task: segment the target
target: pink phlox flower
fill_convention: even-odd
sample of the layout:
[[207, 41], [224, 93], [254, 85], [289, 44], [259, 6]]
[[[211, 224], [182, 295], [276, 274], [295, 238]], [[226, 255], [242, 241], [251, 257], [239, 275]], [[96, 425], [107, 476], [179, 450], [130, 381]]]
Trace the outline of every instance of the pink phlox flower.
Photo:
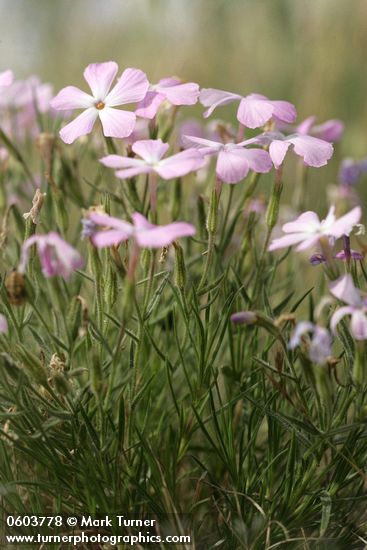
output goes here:
[[354, 285], [352, 276], [347, 274], [334, 281], [329, 286], [330, 292], [339, 300], [344, 302], [349, 305], [340, 308], [335, 311], [331, 319], [330, 327], [335, 334], [337, 326], [343, 317], [347, 315], [351, 315], [351, 332], [356, 340], [367, 340], [367, 297], [361, 295], [361, 292]]
[[252, 139], [252, 142], [262, 145], [269, 145], [269, 153], [275, 167], [277, 169], [281, 166], [289, 147], [292, 145], [295, 153], [302, 158], [305, 164], [312, 167], [320, 167], [326, 165], [333, 153], [333, 147], [331, 143], [318, 138], [303, 134], [293, 134], [286, 136], [280, 132], [266, 132]]
[[19, 267], [19, 271], [24, 273], [28, 262], [30, 248], [36, 244], [39, 258], [41, 263], [42, 271], [45, 277], [49, 277], [59, 275], [67, 279], [76, 270], [81, 268], [84, 264], [84, 260], [78, 251], [54, 232], [43, 235], [33, 235], [25, 241], [22, 247], [21, 258]]
[[134, 129], [136, 120], [135, 113], [115, 108], [119, 106], [139, 102], [145, 95], [149, 87], [149, 83], [144, 72], [138, 69], [128, 68], [124, 71], [114, 87], [110, 90], [112, 83], [117, 75], [118, 69], [117, 63], [111, 61], [103, 63], [96, 63], [88, 65], [83, 74], [92, 92], [92, 96], [73, 86], [68, 86], [62, 89], [51, 101], [51, 106], [57, 110], [63, 110], [86, 109], [77, 118], [61, 129], [60, 135], [65, 143], [71, 143], [79, 137], [90, 133], [97, 118], [101, 121], [104, 135], [108, 137], [123, 138], [129, 136]]
[[345, 235], [349, 235], [353, 228], [359, 221], [362, 215], [361, 208], [358, 206], [340, 218], [336, 219], [334, 206], [332, 206], [326, 218], [321, 221], [315, 212], [309, 211], [302, 214], [294, 221], [286, 224], [282, 226], [282, 231], [287, 235], [273, 240], [268, 249], [270, 251], [288, 247], [297, 244], [296, 250], [301, 251], [316, 245], [322, 237], [327, 237], [332, 240], [337, 239]]
[[281, 132], [294, 133], [302, 135], [309, 135], [323, 140], [329, 142], [335, 142], [340, 140], [344, 131], [344, 125], [342, 121], [337, 119], [331, 119], [321, 124], [315, 124], [316, 120], [316, 116], [310, 116], [297, 125], [290, 125], [280, 122], [277, 123], [277, 127]]
[[[182, 237], [194, 235], [196, 231], [194, 226], [185, 222], [175, 222], [165, 225], [160, 226], [151, 224], [142, 214], [135, 212], [132, 216], [132, 224], [119, 219], [97, 211], [88, 212], [87, 219], [95, 224], [95, 229], [89, 233], [92, 242], [97, 248], [116, 246], [122, 242], [132, 238], [140, 248], [159, 248], [170, 245], [177, 239]], [[99, 231], [96, 226], [101, 226], [105, 228]]]
[[8, 323], [6, 317], [2, 314], [0, 314], [0, 334], [4, 334], [8, 332]]
[[252, 139], [237, 143], [226, 143], [200, 138], [193, 136], [183, 136], [183, 143], [189, 147], [195, 147], [204, 155], [217, 156], [216, 172], [217, 176], [221, 181], [231, 184], [237, 183], [246, 177], [250, 169], [259, 173], [265, 173], [271, 171], [272, 165], [268, 152], [262, 149], [254, 148], [246, 148], [246, 146], [254, 143]]
[[0, 88], [3, 88], [11, 85], [13, 81], [14, 75], [13, 77], [13, 72], [10, 70], [6, 70], [0, 73]]
[[150, 119], [154, 118], [162, 102], [166, 100], [171, 104], [176, 106], [187, 105], [192, 105], [197, 102], [200, 92], [198, 84], [191, 82], [184, 82], [174, 77], [161, 79], [157, 84], [150, 84], [147, 92], [144, 98], [139, 103], [135, 111], [136, 115]]
[[308, 343], [308, 357], [313, 363], [324, 364], [331, 355], [332, 338], [330, 332], [325, 328], [310, 322], [299, 322], [296, 326], [288, 345], [289, 349], [294, 349], [300, 346], [305, 335], [311, 332], [312, 336]]
[[276, 121], [280, 120], [287, 123], [293, 123], [297, 115], [294, 105], [286, 101], [276, 100], [270, 100], [265, 96], [258, 94], [251, 94], [244, 97], [240, 95], [231, 93], [216, 89], [202, 89], [200, 95], [200, 101], [204, 107], [208, 107], [204, 114], [205, 118], [211, 115], [214, 110], [219, 106], [225, 105], [236, 101], [240, 102], [237, 113], [237, 118], [240, 123], [249, 128], [257, 128], [262, 126], [272, 119]]
[[158, 140], [143, 140], [135, 142], [132, 147], [132, 151], [142, 158], [130, 157], [125, 157], [117, 155], [109, 155], [100, 159], [101, 164], [116, 170], [116, 176], [122, 179], [133, 177], [141, 174], [154, 172], [164, 179], [169, 179], [183, 176], [202, 167], [205, 162], [203, 155], [198, 151], [194, 149], [189, 149], [168, 157], [164, 157], [169, 148], [169, 144]]

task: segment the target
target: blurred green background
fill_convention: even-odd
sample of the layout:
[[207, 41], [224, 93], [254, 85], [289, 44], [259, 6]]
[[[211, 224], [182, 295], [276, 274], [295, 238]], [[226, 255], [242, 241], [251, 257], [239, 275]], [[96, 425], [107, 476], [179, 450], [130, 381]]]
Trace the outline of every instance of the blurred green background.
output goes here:
[[[0, 0], [1, 51], [2, 69], [12, 67], [19, 78], [36, 72], [43, 79], [54, 83], [56, 90], [67, 84], [83, 85], [82, 71], [89, 62], [115, 59], [122, 67], [133, 66], [143, 68], [153, 82], [162, 76], [176, 75], [199, 82], [203, 87], [217, 87], [246, 94], [252, 92], [263, 93], [271, 97], [288, 99], [296, 104], [300, 119], [314, 113], [320, 122], [331, 117], [342, 118], [346, 124], [346, 135], [341, 147], [344, 155], [364, 156], [367, 152], [366, 118], [367, 64], [367, 0], [36, 0]], [[226, 109], [220, 109], [218, 116], [226, 116]]]

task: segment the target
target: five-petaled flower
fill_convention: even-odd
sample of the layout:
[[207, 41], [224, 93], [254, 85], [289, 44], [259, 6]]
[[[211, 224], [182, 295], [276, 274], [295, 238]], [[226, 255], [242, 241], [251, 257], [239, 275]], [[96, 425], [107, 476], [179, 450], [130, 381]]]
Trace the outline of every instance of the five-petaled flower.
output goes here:
[[197, 102], [200, 92], [198, 84], [191, 82], [182, 82], [176, 78], [164, 78], [154, 85], [150, 84], [149, 88], [144, 98], [140, 101], [135, 110], [135, 113], [139, 116], [150, 119], [154, 118], [161, 104], [165, 100], [175, 106], [188, 105], [192, 105]]
[[118, 64], [112, 61], [101, 63], [96, 63], [88, 65], [84, 72], [84, 77], [91, 89], [92, 96], [73, 86], [68, 86], [62, 89], [51, 101], [51, 106], [57, 110], [63, 110], [86, 109], [77, 118], [61, 129], [60, 135], [65, 143], [71, 143], [79, 137], [90, 133], [97, 118], [101, 121], [104, 135], [108, 137], [121, 138], [129, 136], [134, 130], [136, 119], [135, 113], [115, 108], [115, 107], [131, 103], [137, 103], [145, 97], [149, 84], [145, 73], [138, 69], [128, 68], [124, 71], [114, 87], [110, 90], [112, 83], [118, 72]]
[[[139, 248], [159, 248], [167, 246], [173, 243], [177, 238], [195, 235], [196, 230], [194, 226], [185, 222], [175, 222], [165, 225], [160, 226], [151, 224], [142, 214], [136, 212], [131, 215], [133, 224], [97, 211], [92, 211], [87, 214], [86, 219], [95, 225], [94, 231], [88, 226], [88, 233], [93, 244], [99, 248], [116, 246], [125, 241], [132, 238]], [[96, 226], [100, 226], [103, 228], [98, 230]]]
[[335, 216], [335, 207], [332, 205], [326, 218], [321, 221], [315, 212], [308, 211], [300, 215], [295, 221], [287, 223], [282, 226], [282, 231], [287, 235], [273, 240], [268, 249], [270, 251], [288, 247], [297, 244], [296, 250], [301, 251], [316, 245], [323, 236], [335, 240], [345, 235], [349, 235], [353, 228], [360, 220], [362, 213], [360, 206], [356, 207], [346, 214], [338, 219]]
[[218, 178], [223, 182], [231, 184], [237, 183], [246, 177], [250, 169], [259, 173], [265, 173], [270, 171], [272, 167], [272, 163], [268, 153], [265, 150], [257, 148], [246, 148], [247, 145], [253, 144], [253, 139], [248, 140], [238, 143], [223, 143], [193, 136], [182, 136], [183, 143], [187, 146], [196, 147], [203, 155], [207, 156], [217, 155], [216, 173]]
[[54, 232], [43, 235], [34, 235], [28, 238], [23, 244], [19, 269], [21, 273], [25, 272], [29, 257], [30, 248], [34, 245], [36, 245], [44, 277], [51, 277], [56, 275], [60, 275], [66, 279], [75, 271], [84, 265], [84, 260], [78, 251]]
[[293, 123], [297, 115], [294, 105], [289, 102], [280, 100], [271, 100], [262, 95], [254, 93], [244, 97], [240, 95], [216, 89], [201, 89], [200, 100], [203, 106], [208, 107], [204, 114], [204, 118], [210, 116], [215, 109], [219, 106], [228, 104], [236, 101], [240, 101], [237, 113], [237, 118], [240, 123], [249, 128], [257, 128], [265, 125], [272, 118], [275, 122], [280, 121], [287, 123]]
[[360, 290], [355, 287], [351, 274], [347, 274], [329, 284], [330, 292], [339, 300], [344, 302], [349, 305], [340, 308], [335, 311], [331, 319], [330, 328], [335, 334], [337, 326], [343, 317], [347, 315], [351, 315], [351, 330], [352, 334], [356, 340], [367, 340], [367, 297], [361, 295]]
[[205, 162], [203, 155], [195, 149], [191, 149], [163, 158], [169, 147], [169, 143], [165, 143], [160, 139], [155, 140], [146, 140], [136, 141], [132, 147], [132, 151], [142, 158], [129, 157], [125, 157], [117, 155], [109, 155], [100, 159], [101, 164], [116, 170], [116, 176], [122, 179], [133, 177], [141, 174], [156, 173], [162, 178], [167, 180], [173, 178], [180, 177], [197, 170], [203, 166]]

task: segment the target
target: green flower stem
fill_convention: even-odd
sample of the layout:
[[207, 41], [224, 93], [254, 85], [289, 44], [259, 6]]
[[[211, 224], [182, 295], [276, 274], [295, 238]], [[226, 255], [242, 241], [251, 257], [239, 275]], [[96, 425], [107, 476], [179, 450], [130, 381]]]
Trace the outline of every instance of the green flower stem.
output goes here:
[[218, 224], [218, 211], [220, 195], [221, 193], [222, 183], [217, 177], [214, 187], [212, 191], [211, 196], [207, 221], [208, 244], [206, 261], [203, 273], [198, 286], [198, 291], [200, 291], [204, 286], [207, 280], [210, 268], [212, 264], [215, 242], [215, 238], [217, 230]]

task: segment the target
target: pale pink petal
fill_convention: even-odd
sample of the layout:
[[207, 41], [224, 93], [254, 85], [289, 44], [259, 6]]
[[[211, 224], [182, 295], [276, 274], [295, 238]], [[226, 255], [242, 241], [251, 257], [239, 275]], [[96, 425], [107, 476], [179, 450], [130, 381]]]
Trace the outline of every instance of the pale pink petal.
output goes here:
[[137, 141], [133, 144], [132, 148], [133, 152], [137, 154], [143, 158], [146, 162], [151, 163], [156, 163], [161, 160], [169, 148], [169, 144], [165, 143], [160, 139], [155, 140], [143, 140]]
[[305, 135], [293, 135], [286, 139], [293, 144], [295, 153], [303, 158], [305, 163], [309, 166], [316, 167], [320, 167], [326, 165], [328, 160], [330, 159], [333, 153], [333, 146], [329, 143], [320, 139]]
[[320, 234], [313, 235], [308, 234], [308, 237], [303, 240], [296, 248], [296, 251], [302, 251], [315, 246], [317, 245], [320, 239]]
[[353, 208], [350, 212], [341, 217], [330, 227], [329, 234], [335, 238], [339, 238], [344, 234], [348, 235], [352, 231], [354, 226], [359, 223], [362, 215], [362, 209], [358, 206]]
[[6, 317], [2, 314], [0, 314], [0, 333], [2, 333], [3, 334], [8, 332], [8, 323]]
[[337, 326], [343, 317], [347, 315], [351, 315], [353, 314], [355, 310], [353, 307], [349, 306], [345, 306], [340, 308], [335, 311], [331, 318], [330, 325], [330, 329], [335, 335]]
[[0, 73], [0, 87], [8, 86], [12, 84], [13, 80], [13, 73], [11, 70], [7, 70]]
[[139, 69], [127, 68], [122, 74], [117, 83], [105, 99], [105, 104], [111, 107], [131, 103], [135, 103], [141, 101], [145, 96], [150, 86], [145, 73]]
[[271, 103], [274, 107], [273, 116], [277, 119], [281, 120], [282, 122], [289, 123], [293, 123], [297, 117], [297, 113], [294, 105], [289, 102], [285, 101], [276, 100], [272, 100]]
[[335, 297], [351, 306], [356, 307], [361, 307], [362, 303], [362, 299], [359, 290], [355, 287], [352, 276], [350, 274], [346, 274], [329, 284], [330, 291]]
[[300, 123], [296, 128], [296, 132], [297, 134], [308, 135], [311, 133], [311, 130], [315, 122], [316, 118], [315, 116], [310, 116]]
[[237, 149], [230, 150], [226, 149], [219, 152], [217, 159], [216, 170], [216, 174], [221, 181], [231, 184], [237, 183], [246, 177], [249, 171], [250, 167], [248, 159], [246, 155], [241, 154], [241, 149], [235, 150]]
[[192, 147], [198, 149], [203, 154], [214, 154], [223, 148], [223, 143], [218, 142], [194, 136], [182, 135], [182, 142], [185, 147]]
[[127, 233], [132, 234], [132, 226], [130, 223], [97, 211], [93, 211], [88, 213], [88, 218], [97, 225], [108, 227]]
[[148, 91], [144, 99], [139, 102], [135, 110], [135, 114], [138, 116], [149, 119], [153, 119], [158, 111], [159, 107], [165, 98], [164, 94], [158, 93], [154, 91]]
[[83, 74], [92, 91], [94, 97], [96, 101], [104, 101], [107, 95], [113, 81], [116, 76], [118, 69], [117, 63], [110, 61], [109, 62], [99, 63], [95, 63], [88, 65]]
[[279, 249], [286, 248], [293, 245], [301, 242], [309, 238], [309, 233], [299, 233], [295, 234], [290, 234], [273, 240], [268, 248], [269, 251], [277, 250]]
[[200, 97], [200, 103], [204, 106], [210, 108], [204, 112], [204, 117], [206, 118], [210, 116], [215, 109], [219, 106], [228, 104], [241, 99], [240, 95], [228, 92], [222, 90], [209, 88], [210, 89], [205, 88], [201, 90]]
[[104, 135], [108, 137], [120, 138], [124, 138], [130, 135], [133, 131], [135, 126], [136, 118], [135, 113], [117, 109], [106, 106], [98, 112], [102, 125]]
[[104, 165], [104, 166], [115, 169], [129, 168], [132, 167], [144, 166], [146, 164], [143, 160], [132, 157], [126, 157], [114, 154], [110, 154], [98, 160]]
[[194, 235], [196, 231], [193, 225], [183, 222], [176, 222], [163, 226], [158, 226], [144, 230], [137, 231], [135, 237], [137, 242], [140, 247], [153, 248], [160, 248], [164, 246], [167, 246], [177, 239], [182, 237]]
[[146, 229], [155, 228], [156, 226], [149, 222], [147, 218], [140, 213], [138, 212], [134, 212], [131, 216], [135, 229], [139, 230], [142, 229]]
[[116, 177], [120, 178], [121, 179], [126, 179], [140, 175], [149, 173], [153, 171], [152, 167], [148, 165], [143, 165], [135, 167], [119, 170], [115, 172]]
[[353, 311], [351, 322], [351, 332], [356, 340], [367, 340], [367, 318], [365, 313], [361, 310]]
[[254, 149], [243, 149], [241, 153], [244, 157], [246, 157], [249, 163], [250, 168], [254, 171], [260, 173], [265, 173], [269, 172], [272, 168], [272, 162], [268, 152], [262, 149], [258, 149], [252, 148]]
[[90, 95], [84, 92], [78, 88], [73, 86], [68, 86], [59, 91], [59, 92], [50, 102], [51, 107], [57, 110], [70, 110], [83, 108], [84, 109], [92, 107], [95, 105], [95, 99]]
[[277, 169], [281, 166], [283, 162], [288, 149], [290, 145], [287, 141], [275, 140], [270, 143], [269, 149], [269, 153], [272, 160], [276, 169]]
[[156, 172], [164, 179], [168, 179], [180, 177], [197, 170], [203, 166], [205, 162], [203, 155], [199, 151], [192, 149], [187, 149], [187, 150], [171, 156], [165, 159], [161, 160], [159, 164], [155, 167]]
[[286, 233], [301, 232], [308, 232], [320, 227], [320, 221], [318, 215], [314, 212], [308, 211], [301, 214], [295, 221], [286, 223], [282, 227], [282, 231]]
[[192, 105], [196, 103], [198, 99], [200, 92], [198, 84], [192, 82], [184, 83], [180, 83], [179, 81], [175, 81], [175, 79], [165, 79], [160, 81], [156, 87], [157, 91], [165, 95], [167, 100], [174, 105]]
[[326, 141], [331, 142], [335, 142], [340, 140], [344, 131], [344, 126], [343, 122], [337, 119], [332, 119], [320, 125], [314, 126], [312, 133], [314, 136]]
[[250, 95], [242, 99], [241, 99], [237, 113], [237, 119], [245, 126], [254, 129], [262, 126], [273, 117], [274, 107], [271, 101], [266, 101], [262, 99], [258, 99], [258, 96]]
[[66, 143], [70, 144], [74, 142], [78, 137], [89, 134], [91, 132], [96, 119], [98, 116], [98, 110], [93, 107], [88, 109], [87, 109], [82, 113], [74, 120], [65, 126], [60, 130], [60, 136], [62, 140]]
[[120, 230], [106, 230], [97, 232], [91, 236], [91, 240], [94, 246], [101, 248], [105, 247], [116, 246], [122, 242], [127, 240], [130, 236], [130, 233], [124, 232]]

